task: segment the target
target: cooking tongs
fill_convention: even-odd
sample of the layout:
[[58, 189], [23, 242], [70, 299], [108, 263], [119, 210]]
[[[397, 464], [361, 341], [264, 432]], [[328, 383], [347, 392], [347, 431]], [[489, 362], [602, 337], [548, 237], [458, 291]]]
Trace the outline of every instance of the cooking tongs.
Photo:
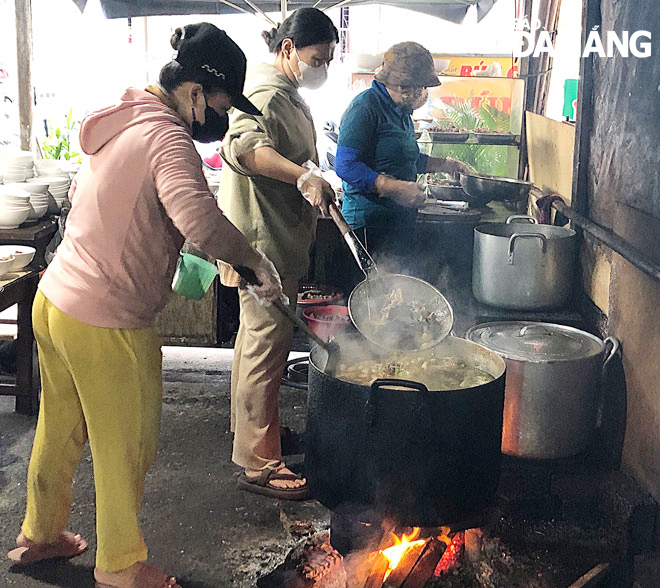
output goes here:
[[375, 262], [346, 221], [341, 212], [335, 203], [330, 203], [328, 207], [330, 215], [336, 225], [363, 273], [367, 279], [378, 272]]

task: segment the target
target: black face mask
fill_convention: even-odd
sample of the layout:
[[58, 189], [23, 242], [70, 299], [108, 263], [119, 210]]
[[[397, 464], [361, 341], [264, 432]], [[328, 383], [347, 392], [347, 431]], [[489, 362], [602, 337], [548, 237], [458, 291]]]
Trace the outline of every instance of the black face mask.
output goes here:
[[226, 133], [229, 127], [229, 118], [227, 114], [221, 116], [212, 108], [207, 104], [205, 111], [205, 122], [202, 126], [197, 119], [193, 108], [192, 138], [196, 141], [204, 143], [209, 143], [222, 140]]

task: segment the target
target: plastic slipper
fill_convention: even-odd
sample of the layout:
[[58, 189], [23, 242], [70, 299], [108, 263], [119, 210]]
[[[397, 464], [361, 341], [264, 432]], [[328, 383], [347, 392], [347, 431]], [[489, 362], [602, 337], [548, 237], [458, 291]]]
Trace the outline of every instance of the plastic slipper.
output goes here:
[[287, 480], [291, 481], [303, 479], [300, 475], [277, 473], [277, 470], [269, 469], [264, 469], [259, 476], [248, 476], [244, 471], [239, 475], [238, 486], [243, 490], [257, 494], [285, 500], [304, 500], [310, 498], [310, 491], [308, 485], [296, 488], [278, 488], [269, 483], [274, 480]]
[[64, 533], [69, 542], [40, 543], [36, 543], [30, 546], [23, 546], [15, 548], [7, 553], [7, 557], [16, 565], [29, 565], [46, 560], [60, 558], [71, 558], [81, 555], [87, 548], [87, 542], [78, 534], [75, 535], [69, 532]]
[[[176, 579], [154, 566], [145, 563], [141, 563], [141, 568], [132, 580], [127, 580], [118, 584], [109, 584], [96, 580], [95, 587], [98, 588], [182, 588], [176, 583]], [[169, 582], [174, 581], [174, 583]]]
[[281, 455], [296, 455], [304, 453], [304, 433], [300, 433], [289, 427], [280, 427], [281, 451]]

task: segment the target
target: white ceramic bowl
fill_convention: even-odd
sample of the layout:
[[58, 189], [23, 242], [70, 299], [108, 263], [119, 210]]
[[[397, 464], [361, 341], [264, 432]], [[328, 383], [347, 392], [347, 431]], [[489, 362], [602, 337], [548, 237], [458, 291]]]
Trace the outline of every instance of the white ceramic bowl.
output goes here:
[[31, 151], [20, 150], [15, 148], [6, 148], [0, 151], [0, 160], [5, 159], [31, 160], [35, 158]]
[[25, 199], [16, 198], [11, 196], [0, 196], [0, 207], [4, 207], [21, 208], [26, 206], [30, 206], [30, 202], [29, 198]]
[[7, 173], [11, 174], [12, 173], [16, 174], [19, 173], [33, 173], [33, 169], [32, 166], [14, 166], [4, 165], [0, 164], [0, 172], [4, 174]]
[[28, 177], [25, 172], [18, 173], [14, 173], [3, 171], [3, 180], [5, 183], [24, 182]]
[[8, 185], [0, 186], [0, 199], [13, 200], [17, 200], [25, 204], [29, 203], [30, 193], [20, 188], [16, 188]]
[[28, 215], [28, 220], [36, 220], [44, 216], [48, 209], [48, 204], [47, 202], [43, 204], [37, 204], [31, 203], [31, 209]]
[[60, 176], [39, 176], [35, 178], [28, 179], [27, 182], [32, 183], [37, 183], [41, 184], [46, 183], [51, 187], [55, 186], [56, 187], [67, 186], [70, 184], [70, 180], [66, 177]]
[[48, 183], [41, 183], [41, 184], [34, 182], [29, 183], [27, 182], [17, 182], [19, 183], [6, 184], [6, 187], [14, 189], [18, 189], [23, 190], [31, 194], [36, 195], [46, 195], [48, 188]]
[[66, 184], [68, 185], [61, 186], [53, 185], [49, 186], [49, 192], [54, 195], [58, 195], [67, 194], [69, 190], [70, 186], [70, 184]]
[[36, 250], [32, 247], [20, 245], [2, 245], [0, 248], [0, 258], [11, 255], [15, 258], [11, 267], [12, 271], [20, 270], [29, 265], [34, 257]]
[[38, 169], [62, 169], [62, 161], [58, 160], [46, 159], [41, 160], [36, 160], [33, 165]]
[[58, 177], [69, 181], [70, 177], [68, 173], [60, 170], [48, 169], [50, 170], [36, 170], [36, 174], [35, 177]]
[[0, 207], [0, 229], [14, 229], [19, 227], [27, 219], [31, 209], [29, 206], [20, 208]]
[[15, 259], [13, 255], [9, 256], [2, 256], [8, 259], [5, 259], [0, 258], [0, 277], [3, 276], [11, 271], [13, 263], [14, 263]]

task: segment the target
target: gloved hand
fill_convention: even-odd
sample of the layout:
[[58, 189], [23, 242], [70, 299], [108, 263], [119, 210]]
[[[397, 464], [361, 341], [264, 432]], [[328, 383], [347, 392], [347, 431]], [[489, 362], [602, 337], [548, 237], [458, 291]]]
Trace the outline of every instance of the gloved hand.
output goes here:
[[407, 207], [416, 208], [425, 203], [425, 195], [423, 189], [415, 182], [410, 182], [399, 180], [383, 175], [379, 175], [375, 184], [376, 191], [382, 196], [390, 198], [399, 204]]
[[278, 273], [275, 267], [269, 259], [261, 252], [257, 250], [261, 256], [260, 261], [253, 269], [261, 285], [252, 284], [247, 287], [248, 291], [257, 299], [260, 304], [268, 304], [278, 299], [282, 301], [285, 306], [289, 304], [288, 297], [283, 293], [281, 281]]
[[470, 166], [462, 162], [449, 157], [447, 157], [444, 162], [443, 171], [449, 174], [474, 174], [477, 172]]
[[319, 208], [323, 216], [328, 216], [328, 205], [336, 201], [336, 194], [331, 186], [321, 175], [320, 169], [309, 160], [303, 167], [307, 167], [308, 171], [302, 174], [297, 181], [297, 187], [305, 199], [313, 206]]

